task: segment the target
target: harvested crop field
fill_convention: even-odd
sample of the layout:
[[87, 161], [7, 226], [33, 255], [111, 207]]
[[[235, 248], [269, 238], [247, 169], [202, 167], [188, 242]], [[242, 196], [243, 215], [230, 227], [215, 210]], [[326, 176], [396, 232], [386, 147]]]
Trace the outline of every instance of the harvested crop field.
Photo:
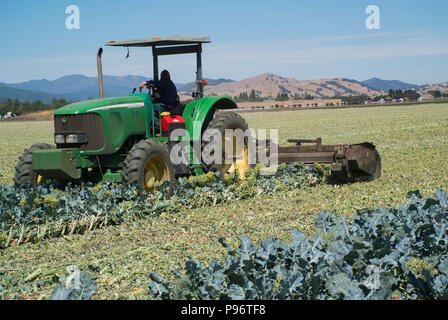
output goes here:
[[[405, 204], [407, 192], [418, 189], [427, 198], [437, 189], [448, 190], [448, 104], [429, 104], [424, 105], [379, 107], [350, 109], [289, 111], [270, 113], [252, 113], [242, 114], [252, 128], [279, 129], [280, 144], [291, 138], [310, 138], [322, 137], [324, 144], [353, 143], [368, 141], [373, 142], [381, 154], [383, 171], [382, 177], [377, 181], [344, 185], [322, 184], [312, 187], [283, 192], [277, 192], [267, 196], [234, 201], [201, 208], [186, 209], [178, 212], [137, 220], [86, 232], [82, 235], [69, 235], [11, 247], [0, 250], [0, 295], [4, 298], [48, 298], [55, 284], [54, 279], [63, 275], [67, 265], [75, 264], [98, 278], [98, 299], [114, 299], [122, 297], [146, 298], [148, 291], [146, 284], [150, 270], [171, 278], [170, 267], [181, 270], [188, 254], [201, 261], [207, 262], [217, 258], [223, 258], [226, 251], [216, 240], [222, 236], [233, 246], [238, 244], [237, 236], [247, 235], [255, 242], [273, 235], [283, 240], [289, 240], [291, 230], [298, 229], [310, 236], [314, 231], [314, 218], [321, 211], [325, 210], [352, 217], [358, 209], [384, 207]], [[52, 142], [52, 121], [0, 122], [0, 184], [12, 184], [15, 163], [24, 149], [37, 142]]]

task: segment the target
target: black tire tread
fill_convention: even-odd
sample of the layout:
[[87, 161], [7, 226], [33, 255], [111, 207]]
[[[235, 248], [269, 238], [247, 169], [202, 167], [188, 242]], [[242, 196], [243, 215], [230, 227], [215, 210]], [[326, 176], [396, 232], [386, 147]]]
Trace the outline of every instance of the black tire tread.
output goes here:
[[20, 188], [24, 187], [26, 183], [31, 183], [33, 186], [35, 183], [35, 179], [36, 175], [33, 168], [32, 153], [37, 150], [43, 150], [54, 149], [54, 146], [46, 143], [39, 143], [31, 146], [30, 148], [26, 149], [20, 157], [16, 166], [15, 167], [15, 175], [13, 179], [15, 187]]
[[[248, 129], [248, 125], [244, 118], [238, 114], [234, 112], [223, 112], [219, 113], [216, 113], [214, 117], [210, 122], [207, 129], [215, 129], [219, 131], [224, 136], [226, 129], [235, 129], [240, 128], [243, 132]], [[208, 171], [217, 171], [221, 170], [221, 165], [217, 164], [206, 165], [204, 162], [203, 165]], [[207, 147], [203, 141], [202, 150]]]
[[[170, 173], [171, 181], [174, 181], [174, 168], [171, 161], [169, 152], [166, 146], [162, 143], [158, 141], [149, 139], [145, 139], [138, 142], [131, 148], [123, 164], [122, 172], [121, 173], [124, 184], [132, 184], [136, 185], [143, 190], [142, 174], [143, 175], [142, 170], [148, 157], [153, 154], [159, 154], [166, 160]], [[172, 192], [172, 184], [171, 182], [170, 191], [170, 195]]]

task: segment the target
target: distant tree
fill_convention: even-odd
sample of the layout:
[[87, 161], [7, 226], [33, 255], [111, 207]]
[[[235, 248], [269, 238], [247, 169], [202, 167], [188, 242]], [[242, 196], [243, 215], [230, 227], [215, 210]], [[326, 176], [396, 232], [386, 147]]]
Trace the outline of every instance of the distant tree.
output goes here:
[[249, 96], [248, 96], [247, 92], [241, 92], [237, 100], [237, 101], [242, 102], [248, 101], [249, 100]]
[[365, 95], [360, 95], [362, 96], [345, 96], [341, 98], [344, 103], [348, 105], [357, 105], [364, 104], [365, 101], [369, 101], [370, 99], [369, 97]]
[[404, 92], [401, 89], [397, 90], [392, 90], [392, 88], [389, 92], [389, 97], [392, 99], [397, 99], [404, 98], [405, 96]]
[[21, 105], [19, 100], [17, 99], [15, 99], [10, 108], [10, 111], [15, 114], [19, 110], [20, 106]]
[[8, 107], [5, 105], [0, 105], [0, 116], [1, 116], [5, 115], [8, 111]]
[[39, 111], [45, 108], [43, 108], [43, 103], [39, 100], [35, 100], [31, 105], [32, 112], [33, 111]]
[[65, 99], [57, 99], [53, 98], [50, 104], [46, 104], [39, 100], [36, 100], [32, 102], [27, 102], [29, 101], [22, 102], [17, 99], [13, 101], [11, 99], [7, 99], [2, 105], [1, 112], [4, 114], [8, 112], [11, 112], [17, 115], [38, 111], [47, 110], [52, 110], [57, 109], [70, 103]]
[[9, 109], [11, 108], [13, 104], [11, 99], [9, 97], [4, 104]]
[[435, 98], [441, 98], [442, 96], [442, 95], [441, 91], [437, 90], [432, 90], [427, 92], [432, 95]]
[[421, 95], [415, 91], [409, 89], [404, 92], [404, 97], [408, 99], [409, 100], [414, 101], [418, 99]]
[[391, 99], [394, 99], [395, 93], [396, 92], [392, 89], [390, 89], [388, 95]]
[[386, 100], [385, 99], [388, 97], [384, 95], [378, 95], [380, 96], [375, 96], [373, 99], [374, 102], [376, 102], [382, 99]]
[[313, 100], [314, 98], [315, 97], [309, 94], [306, 94], [304, 98], [306, 100]]
[[256, 96], [254, 88], [253, 90], [252, 88], [249, 98], [250, 101], [254, 101], [256, 100]]
[[288, 94], [283, 91], [278, 93], [276, 99], [274, 100], [279, 101], [287, 101], [289, 98]]
[[391, 90], [393, 89], [389, 90], [389, 94], [387, 95], [391, 98], [389, 99], [398, 99], [403, 98], [405, 97], [404, 93], [401, 89], [397, 90]]

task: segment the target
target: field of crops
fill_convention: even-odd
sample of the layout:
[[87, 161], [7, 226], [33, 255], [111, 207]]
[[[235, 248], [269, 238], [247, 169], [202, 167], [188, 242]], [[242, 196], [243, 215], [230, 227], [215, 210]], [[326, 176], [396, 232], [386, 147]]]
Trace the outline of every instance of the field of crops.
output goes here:
[[[130, 220], [114, 226], [108, 226], [80, 234], [66, 234], [62, 236], [0, 249], [0, 293], [5, 298], [48, 298], [57, 278], [63, 275], [67, 266], [75, 264], [98, 279], [98, 299], [109, 299], [125, 297], [146, 298], [149, 293], [146, 283], [150, 280], [149, 272], [155, 272], [169, 279], [174, 279], [169, 267], [182, 270], [188, 254], [202, 262], [209, 262], [215, 258], [222, 259], [228, 251], [219, 244], [218, 238], [225, 238], [231, 247], [239, 245], [238, 236], [249, 236], [255, 244], [273, 235], [285, 241], [291, 240], [291, 231], [296, 228], [309, 237], [315, 232], [315, 218], [321, 210], [333, 211], [352, 219], [361, 208], [389, 207], [404, 204], [408, 191], [419, 189], [424, 197], [430, 197], [436, 189], [448, 190], [448, 104], [429, 105], [403, 106], [329, 110], [316, 110], [242, 114], [253, 128], [278, 128], [281, 144], [292, 138], [323, 138], [323, 143], [352, 143], [371, 141], [376, 145], [382, 157], [383, 173], [381, 179], [368, 183], [357, 183], [339, 186], [326, 184], [289, 190], [278, 190], [262, 197], [257, 196], [229, 201], [203, 207], [186, 207], [176, 212], [162, 212], [158, 216], [145, 219]], [[0, 122], [0, 184], [11, 184], [15, 163], [25, 148], [35, 142], [52, 142], [52, 122], [44, 121], [28, 122]]]

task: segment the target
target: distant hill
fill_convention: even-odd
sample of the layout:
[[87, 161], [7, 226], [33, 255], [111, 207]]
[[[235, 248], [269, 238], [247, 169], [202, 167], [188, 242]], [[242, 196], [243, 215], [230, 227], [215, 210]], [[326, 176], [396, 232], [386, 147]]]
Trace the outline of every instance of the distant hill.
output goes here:
[[[234, 82], [234, 80], [221, 78], [219, 79], [213, 79], [205, 78], [206, 81], [207, 79], [207, 86], [215, 86], [222, 83], [230, 82]], [[196, 82], [190, 82], [178, 87], [178, 91], [183, 92], [191, 92], [195, 90], [196, 88]]]
[[420, 87], [420, 89], [422, 92], [435, 91], [448, 92], [448, 81], [444, 81], [446, 82], [431, 84], [427, 84]]
[[[97, 77], [89, 77], [82, 75], [69, 75], [51, 81], [46, 79], [38, 80], [34, 80], [18, 83], [0, 83], [0, 85], [18, 89], [30, 90], [44, 92], [50, 94], [56, 94], [68, 97], [72, 100], [84, 100], [90, 98], [97, 98], [99, 93]], [[103, 78], [105, 95], [107, 97], [126, 95], [132, 92], [132, 89], [138, 85], [142, 81], [148, 79], [141, 76], [109, 76], [105, 75]]]
[[245, 92], [249, 94], [252, 89], [255, 90], [256, 95], [260, 97], [270, 97], [275, 98], [278, 93], [284, 92], [291, 96], [298, 95], [300, 96], [309, 95], [321, 97], [328, 96], [337, 96], [364, 95], [372, 96], [380, 93], [355, 80], [342, 78], [313, 80], [297, 80], [293, 78], [288, 78], [270, 73], [266, 73], [257, 76], [239, 81], [229, 82], [223, 82], [213, 86], [209, 85], [205, 87], [205, 94], [227, 94], [233, 97]]
[[407, 83], [397, 80], [384, 80], [377, 78], [371, 78], [371, 79], [363, 81], [361, 83], [372, 89], [381, 91], [382, 90], [386, 91], [386, 92], [392, 89], [393, 90], [397, 90], [418, 89], [419, 87], [420, 86], [413, 84]]
[[[0, 86], [18, 89], [43, 92], [47, 94], [62, 96], [74, 101], [79, 100], [85, 100], [91, 98], [97, 98], [99, 95], [98, 82], [97, 77], [89, 77], [82, 75], [68, 75], [51, 81], [46, 79], [38, 80], [34, 80], [18, 83], [0, 83]], [[146, 77], [129, 75], [125, 76], [112, 76], [104, 75], [103, 77], [105, 97], [109, 97], [124, 96], [130, 94], [134, 88], [138, 86], [139, 83], [146, 80], [151, 80]], [[185, 84], [177, 84], [178, 88]]]
[[53, 98], [59, 99], [62, 98], [68, 98], [61, 95], [56, 95], [50, 94], [43, 92], [27, 90], [13, 88], [2, 86], [0, 86], [0, 102], [5, 102], [8, 98], [12, 100], [19, 99], [17, 100], [31, 102], [36, 100], [40, 100], [44, 103], [50, 103]]
[[[419, 86], [396, 80], [385, 80], [374, 78], [361, 82], [352, 79], [342, 78], [311, 80], [298, 80], [269, 73], [265, 73], [260, 75], [238, 81], [227, 79], [205, 79], [209, 82], [205, 89], [205, 95], [216, 95], [227, 94], [233, 97], [238, 96], [242, 93], [250, 94], [251, 90], [255, 90], [257, 96], [264, 98], [275, 98], [278, 93], [284, 92], [291, 96], [297, 95], [302, 96], [309, 95], [319, 97], [362, 95], [372, 96], [381, 95], [381, 90], [387, 91], [400, 89], [405, 90], [410, 88], [425, 92], [432, 90], [448, 91], [448, 82]], [[18, 83], [0, 83], [0, 101], [9, 98], [24, 101], [33, 101], [38, 99], [46, 103], [50, 102], [54, 98], [64, 98], [72, 101], [85, 100], [91, 98], [98, 98], [99, 94], [97, 78], [80, 75], [69, 75], [53, 80], [34, 80]], [[149, 79], [142, 76], [112, 76], [104, 75], [104, 85], [105, 97], [127, 96], [141, 82]], [[176, 84], [182, 100], [191, 98], [191, 92], [195, 90], [195, 82], [183, 84]]]

